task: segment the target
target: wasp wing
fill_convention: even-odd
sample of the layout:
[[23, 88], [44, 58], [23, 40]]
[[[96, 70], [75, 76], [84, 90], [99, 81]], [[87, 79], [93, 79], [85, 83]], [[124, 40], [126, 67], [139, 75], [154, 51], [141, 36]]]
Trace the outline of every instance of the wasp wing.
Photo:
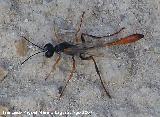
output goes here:
[[102, 53], [99, 53], [98, 51], [102, 46], [103, 48], [103, 46], [105, 42], [106, 41], [103, 41], [99, 40], [98, 42], [98, 40], [96, 41], [88, 42], [77, 44], [71, 47], [64, 50], [64, 53], [69, 55], [73, 55], [86, 54], [94, 56], [100, 56], [101, 55], [102, 57]]
[[107, 44], [105, 40], [99, 39], [94, 39], [91, 41], [85, 41], [85, 43], [77, 44], [71, 47], [64, 50], [64, 53], [71, 55], [87, 54], [89, 55], [96, 56], [101, 56], [101, 57], [105, 55], [101, 52], [100, 54], [100, 50], [102, 50], [105, 48], [103, 47], [108, 47], [116, 45], [122, 45], [131, 43], [135, 42], [144, 37], [144, 35], [140, 34], [134, 34], [129, 36], [128, 36], [115, 41], [113, 41], [108, 43]]

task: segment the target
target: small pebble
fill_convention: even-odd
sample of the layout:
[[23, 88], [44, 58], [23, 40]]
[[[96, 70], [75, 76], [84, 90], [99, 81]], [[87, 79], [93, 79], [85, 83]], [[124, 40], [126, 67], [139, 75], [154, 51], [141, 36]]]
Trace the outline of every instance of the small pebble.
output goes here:
[[26, 40], [22, 39], [15, 42], [16, 51], [18, 55], [23, 57], [24, 55], [25, 57], [28, 51], [27, 43]]
[[8, 73], [9, 72], [4, 69], [5, 68], [0, 67], [0, 81], [2, 81]]
[[27, 23], [28, 21], [28, 19], [25, 19], [24, 22]]

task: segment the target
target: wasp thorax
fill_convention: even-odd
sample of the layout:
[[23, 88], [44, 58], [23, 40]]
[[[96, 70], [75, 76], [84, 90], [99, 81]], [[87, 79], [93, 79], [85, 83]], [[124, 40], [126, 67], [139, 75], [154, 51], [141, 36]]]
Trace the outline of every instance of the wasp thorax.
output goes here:
[[52, 57], [55, 51], [55, 49], [51, 43], [47, 43], [44, 47], [44, 49], [46, 52], [45, 51], [45, 56], [48, 58]]

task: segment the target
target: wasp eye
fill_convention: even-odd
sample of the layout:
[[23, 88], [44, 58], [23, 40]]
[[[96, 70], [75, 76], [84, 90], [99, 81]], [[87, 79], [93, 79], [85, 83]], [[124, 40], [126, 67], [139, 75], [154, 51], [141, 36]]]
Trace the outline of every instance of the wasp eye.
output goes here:
[[45, 45], [44, 48], [46, 52], [45, 55], [48, 59], [49, 58], [53, 56], [55, 49], [51, 43], [49, 43]]
[[45, 54], [46, 57], [49, 58], [53, 56], [54, 52], [50, 51], [47, 51]]
[[51, 43], [47, 43], [44, 47], [44, 48], [47, 52], [47, 50], [52, 50], [54, 48], [52, 44]]

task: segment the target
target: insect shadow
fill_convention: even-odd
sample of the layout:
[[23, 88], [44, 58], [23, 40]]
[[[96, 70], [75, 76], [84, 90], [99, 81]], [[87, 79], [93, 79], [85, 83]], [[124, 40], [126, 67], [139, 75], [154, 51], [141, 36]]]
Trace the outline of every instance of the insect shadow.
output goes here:
[[[52, 69], [48, 75], [45, 79], [46, 81], [49, 76], [50, 76], [51, 72], [53, 72], [56, 67], [56, 65], [60, 62], [61, 58], [61, 53], [63, 53], [72, 57], [72, 68], [70, 72], [69, 76], [63, 88], [62, 86], [59, 98], [61, 98], [70, 80], [71, 79], [76, 68], [75, 61], [75, 56], [80, 57], [81, 60], [91, 60], [93, 61], [96, 72], [98, 75], [104, 90], [106, 94], [109, 98], [113, 98], [112, 97], [109, 92], [106, 88], [101, 76], [101, 75], [96, 62], [94, 58], [94, 55], [88, 54], [88, 51], [96, 49], [105, 47], [109, 47], [118, 45], [122, 45], [132, 43], [137, 41], [144, 37], [144, 35], [142, 34], [133, 34], [108, 43], [101, 39], [102, 38], [108, 37], [116, 35], [126, 28], [122, 28], [118, 31], [112, 34], [105, 36], [95, 36], [83, 33], [82, 32], [80, 36], [78, 36], [78, 34], [80, 31], [82, 25], [85, 12], [82, 13], [80, 24], [77, 29], [74, 40], [76, 43], [77, 44], [73, 44], [69, 42], [64, 41], [54, 46], [50, 43], [48, 43], [43, 47], [41, 47], [35, 44], [23, 36], [20, 37], [22, 37], [33, 45], [39, 48], [41, 51], [34, 54], [30, 56], [25, 60], [21, 63], [21, 65], [23, 64], [32, 57], [40, 53], [44, 53], [46, 58], [51, 58], [54, 54], [54, 53], [58, 54], [58, 56], [52, 68]], [[98, 39], [99, 40], [95, 43], [87, 43], [84, 37], [86, 36], [90, 36], [89, 37]], [[58, 38], [56, 34], [56, 38]], [[78, 42], [82, 41], [81, 42], [81, 43]]]

